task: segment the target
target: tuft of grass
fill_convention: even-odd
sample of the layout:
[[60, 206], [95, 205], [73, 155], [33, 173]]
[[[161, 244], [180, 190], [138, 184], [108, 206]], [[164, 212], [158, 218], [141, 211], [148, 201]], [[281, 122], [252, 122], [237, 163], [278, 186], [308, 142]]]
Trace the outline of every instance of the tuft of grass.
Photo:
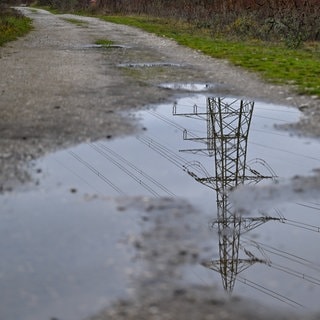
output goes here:
[[108, 47], [112, 45], [113, 44], [115, 43], [111, 40], [105, 39], [99, 39], [95, 41], [95, 44], [100, 45], [104, 47]]
[[80, 27], [88, 27], [88, 23], [89, 22], [85, 21], [79, 19], [71, 18], [61, 18], [64, 20], [68, 22], [76, 25]]
[[0, 13], [0, 46], [2, 46], [6, 43], [10, 41], [16, 40], [17, 38], [22, 36], [28, 33], [32, 28], [32, 20], [28, 18], [23, 16], [16, 11], [12, 9], [6, 9]]
[[315, 95], [320, 96], [320, 45], [317, 43], [306, 43], [303, 48], [295, 49], [287, 48], [284, 44], [278, 43], [267, 43], [262, 41], [252, 40], [241, 41], [231, 40], [224, 38], [211, 36], [209, 29], [205, 28], [200, 29], [188, 23], [159, 18], [154, 18], [139, 16], [100, 16], [101, 19], [115, 23], [133, 26], [155, 34], [173, 39], [182, 45], [201, 51], [206, 54], [215, 58], [226, 59], [236, 65], [258, 73], [265, 79], [273, 83], [294, 85], [298, 93], [302, 94]]

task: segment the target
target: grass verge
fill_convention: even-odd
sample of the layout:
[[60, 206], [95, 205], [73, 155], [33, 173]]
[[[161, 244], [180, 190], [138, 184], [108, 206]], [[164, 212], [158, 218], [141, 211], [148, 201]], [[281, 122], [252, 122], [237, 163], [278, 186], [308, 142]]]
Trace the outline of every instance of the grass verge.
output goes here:
[[101, 16], [100, 18], [107, 21], [115, 23], [128, 25], [140, 28], [146, 31], [150, 32], [176, 40], [180, 44], [201, 51], [206, 54], [215, 58], [227, 59], [236, 65], [258, 73], [265, 79], [273, 83], [294, 85], [298, 93], [302, 94], [315, 95], [320, 96], [320, 43], [306, 43], [302, 49], [290, 49], [281, 44], [273, 44], [255, 40], [247, 41], [238, 41], [221, 38], [213, 38], [208, 29], [201, 29], [189, 24], [165, 19], [145, 17], [119, 16]]
[[2, 46], [9, 41], [16, 40], [17, 38], [26, 34], [32, 29], [32, 20], [28, 18], [23, 16], [16, 11], [12, 9], [3, 9], [0, 14], [0, 46]]

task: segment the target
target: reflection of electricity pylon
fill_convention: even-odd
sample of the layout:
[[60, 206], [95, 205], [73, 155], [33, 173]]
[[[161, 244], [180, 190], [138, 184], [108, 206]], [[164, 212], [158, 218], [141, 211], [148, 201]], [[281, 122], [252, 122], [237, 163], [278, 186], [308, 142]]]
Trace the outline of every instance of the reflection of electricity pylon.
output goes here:
[[[232, 292], [237, 274], [244, 270], [256, 262], [266, 263], [266, 261], [256, 258], [249, 250], [244, 250], [246, 257], [242, 259], [239, 257], [240, 235], [270, 220], [280, 220], [279, 218], [263, 217], [249, 218], [245, 218], [238, 212], [234, 209], [228, 199], [228, 195], [231, 190], [248, 180], [257, 183], [263, 179], [268, 178], [272, 178], [275, 176], [265, 176], [254, 170], [249, 170], [253, 175], [246, 175], [247, 164], [246, 160], [248, 135], [254, 106], [253, 102], [240, 101], [240, 106], [237, 105], [237, 100], [227, 104], [223, 99], [209, 97], [207, 100], [207, 108], [205, 113], [199, 113], [197, 106], [193, 106], [193, 113], [182, 113], [178, 114], [175, 105], [173, 111], [174, 115], [184, 115], [190, 117], [199, 117], [206, 120], [207, 124], [207, 137], [203, 138], [193, 137], [188, 137], [186, 130], [184, 133], [184, 139], [205, 142], [207, 146], [207, 151], [210, 156], [215, 155], [215, 177], [198, 178], [190, 169], [186, 171], [198, 181], [216, 190], [217, 198], [217, 220], [213, 222], [213, 226], [218, 225], [219, 239], [219, 249], [220, 259], [205, 263], [205, 266], [218, 272], [222, 275], [223, 285], [226, 291]], [[204, 152], [206, 149], [190, 149], [184, 151], [195, 152], [199, 151]]]

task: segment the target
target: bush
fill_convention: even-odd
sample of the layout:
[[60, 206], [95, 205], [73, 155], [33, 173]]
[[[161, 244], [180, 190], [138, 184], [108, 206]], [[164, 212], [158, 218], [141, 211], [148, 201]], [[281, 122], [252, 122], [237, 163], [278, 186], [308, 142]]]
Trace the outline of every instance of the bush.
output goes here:
[[245, 39], [250, 38], [254, 38], [258, 37], [258, 35], [257, 31], [258, 31], [260, 27], [257, 22], [252, 15], [242, 15], [234, 20], [232, 23], [227, 26], [225, 30], [229, 35], [233, 35], [237, 37], [238, 38]]
[[315, 12], [307, 12], [295, 10], [291, 10], [287, 9], [277, 13], [273, 18], [271, 22], [274, 32], [279, 35], [288, 47], [295, 48], [299, 47], [303, 42], [307, 40], [312, 41], [319, 40], [320, 32], [320, 16]]

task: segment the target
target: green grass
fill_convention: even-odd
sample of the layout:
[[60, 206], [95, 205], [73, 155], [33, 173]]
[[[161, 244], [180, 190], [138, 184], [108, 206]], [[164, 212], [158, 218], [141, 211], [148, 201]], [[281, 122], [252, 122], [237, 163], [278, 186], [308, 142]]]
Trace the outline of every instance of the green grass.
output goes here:
[[108, 47], [114, 43], [112, 40], [104, 39], [99, 39], [95, 41], [95, 44], [100, 45], [104, 47]]
[[76, 25], [82, 27], [86, 27], [88, 26], [88, 22], [87, 21], [79, 20], [81, 19], [67, 18], [61, 18], [64, 20], [68, 22]]
[[6, 9], [5, 13], [0, 14], [0, 46], [2, 46], [6, 43], [10, 41], [16, 40], [17, 38], [22, 36], [28, 33], [32, 28], [32, 20], [26, 17], [21, 16], [14, 11], [10, 9]]
[[188, 24], [164, 19], [145, 17], [115, 16], [101, 16], [102, 19], [111, 22], [133, 26], [158, 35], [174, 39], [180, 44], [201, 51], [206, 54], [215, 58], [227, 59], [236, 65], [258, 73], [265, 79], [273, 83], [282, 84], [290, 84], [295, 86], [297, 92], [301, 94], [316, 95], [320, 96], [320, 46], [318, 43], [312, 44], [305, 44], [303, 48], [299, 49], [290, 49], [281, 44], [276, 44], [266, 43], [259, 41], [236, 41], [223, 38], [213, 38], [208, 29], [200, 29]]

